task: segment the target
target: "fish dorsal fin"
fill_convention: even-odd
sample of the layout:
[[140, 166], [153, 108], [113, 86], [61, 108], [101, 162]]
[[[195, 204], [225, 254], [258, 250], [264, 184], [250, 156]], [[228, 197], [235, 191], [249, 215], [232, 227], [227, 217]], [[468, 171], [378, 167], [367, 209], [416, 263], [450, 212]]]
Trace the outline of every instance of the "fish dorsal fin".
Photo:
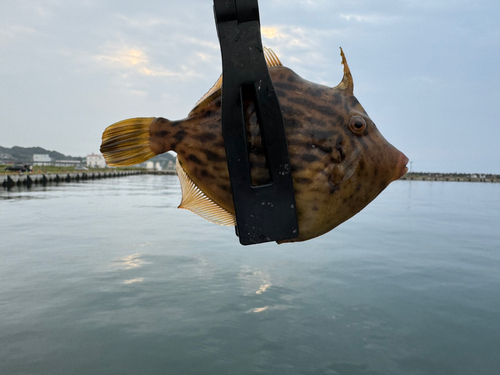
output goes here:
[[182, 194], [182, 200], [178, 208], [186, 209], [196, 214], [213, 223], [224, 226], [235, 226], [236, 224], [235, 216], [230, 213], [207, 197], [191, 179], [184, 170], [178, 158], [177, 157], [176, 166], [177, 173], [180, 181]]
[[272, 49], [263, 46], [265, 59], [268, 66], [269, 67], [277, 67], [282, 66], [282, 64], [277, 55]]
[[200, 105], [203, 102], [214, 93], [219, 90], [222, 86], [222, 73], [215, 83], [205, 95], [197, 102], [195, 106], [191, 112], [194, 112]]
[[[190, 116], [206, 106], [207, 103], [204, 103], [210, 96], [219, 90], [222, 86], [222, 74], [220, 76], [213, 86], [210, 89], [195, 105], [195, 106], [188, 116]], [[264, 47], [264, 56], [268, 67], [277, 67], [282, 66], [282, 64], [275, 52], [271, 48]]]

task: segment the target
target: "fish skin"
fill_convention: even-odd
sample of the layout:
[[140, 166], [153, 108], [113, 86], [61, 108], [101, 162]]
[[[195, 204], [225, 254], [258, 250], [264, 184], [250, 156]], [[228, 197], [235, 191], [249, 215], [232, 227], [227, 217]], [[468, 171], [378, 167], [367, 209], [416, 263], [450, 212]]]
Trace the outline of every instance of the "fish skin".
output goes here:
[[[310, 82], [300, 77], [288, 68], [280, 66], [268, 68], [283, 112], [296, 200], [296, 206], [299, 225], [299, 236], [286, 242], [304, 241], [326, 233], [359, 212], [392, 182], [404, 174], [408, 159], [383, 137], [349, 88], [332, 88]], [[158, 154], [172, 150], [176, 152], [183, 168], [196, 185], [211, 199], [230, 213], [234, 212], [221, 125], [221, 90], [219, 89], [197, 107], [183, 120], [171, 121], [157, 117], [150, 125], [150, 146], [153, 153]], [[262, 148], [256, 141], [259, 130], [253, 105], [246, 102], [245, 113], [250, 123], [250, 142], [253, 146], [253, 152], [250, 156], [253, 171], [252, 180], [256, 184], [268, 178]], [[350, 130], [349, 123], [354, 118], [366, 122], [366, 129], [359, 135]], [[343, 162], [350, 158], [350, 166], [346, 171]]]

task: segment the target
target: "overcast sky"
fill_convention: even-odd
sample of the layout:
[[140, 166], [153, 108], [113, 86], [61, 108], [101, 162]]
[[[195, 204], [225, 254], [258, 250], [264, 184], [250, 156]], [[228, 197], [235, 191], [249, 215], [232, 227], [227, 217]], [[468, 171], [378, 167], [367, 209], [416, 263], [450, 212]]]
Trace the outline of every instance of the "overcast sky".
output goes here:
[[[265, 45], [277, 52], [282, 62], [307, 80], [334, 86], [343, 78], [338, 46], [343, 47], [353, 75], [356, 96], [386, 138], [410, 158], [414, 171], [469, 172], [500, 173], [500, 2], [496, 0], [341, 0], [261, 0], [259, 5]], [[132, 2], [101, 0], [1, 0], [0, 5], [0, 145], [5, 147], [20, 146], [26, 147], [37, 146], [75, 156], [82, 156], [98, 151], [102, 132], [108, 125], [128, 117], [160, 116], [172, 119], [184, 118], [198, 99], [211, 87], [221, 72], [220, 51], [216, 33], [211, 0], [158, 1], [146, 0]]]

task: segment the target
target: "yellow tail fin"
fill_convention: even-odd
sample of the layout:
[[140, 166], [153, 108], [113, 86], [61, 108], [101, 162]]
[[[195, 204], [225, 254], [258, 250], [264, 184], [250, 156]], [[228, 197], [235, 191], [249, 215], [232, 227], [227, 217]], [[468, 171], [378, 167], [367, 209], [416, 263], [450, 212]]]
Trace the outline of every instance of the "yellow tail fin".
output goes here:
[[108, 127], [104, 132], [102, 138], [102, 142], [100, 150], [109, 166], [127, 166], [141, 163], [157, 155], [151, 149], [149, 140], [150, 136], [149, 127], [155, 118], [133, 118], [118, 122]]

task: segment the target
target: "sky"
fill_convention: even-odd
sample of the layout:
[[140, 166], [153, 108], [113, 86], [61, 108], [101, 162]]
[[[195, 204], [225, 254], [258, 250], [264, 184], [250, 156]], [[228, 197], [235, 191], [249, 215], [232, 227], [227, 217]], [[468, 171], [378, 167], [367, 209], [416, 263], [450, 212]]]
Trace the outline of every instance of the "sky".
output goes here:
[[[413, 171], [429, 172], [500, 173], [500, 2], [496, 0], [341, 0], [261, 0], [259, 5], [264, 45], [273, 49], [285, 65], [307, 80], [335, 87], [343, 77], [338, 47], [343, 47], [354, 79], [355, 95], [386, 138], [409, 157]], [[211, 0], [158, 1], [146, 0], [130, 2], [106, 0], [4, 0], [0, 2], [0, 146], [41, 147], [73, 156], [83, 156], [99, 150], [103, 130], [112, 123], [131, 117], [164, 117], [172, 120], [184, 118], [198, 100], [215, 82], [221, 71], [221, 60]]]

